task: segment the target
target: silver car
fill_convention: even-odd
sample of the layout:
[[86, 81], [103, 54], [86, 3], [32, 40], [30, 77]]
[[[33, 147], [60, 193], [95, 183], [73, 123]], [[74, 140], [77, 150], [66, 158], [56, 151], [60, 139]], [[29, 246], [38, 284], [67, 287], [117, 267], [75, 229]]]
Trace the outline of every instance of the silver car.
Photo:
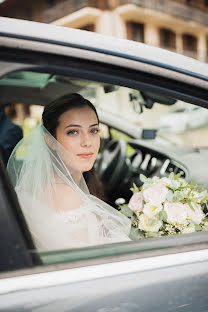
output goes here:
[[[24, 103], [41, 108], [53, 99], [69, 92], [78, 92], [92, 101], [97, 108], [101, 120], [102, 148], [96, 163], [96, 169], [105, 187], [107, 201], [116, 208], [116, 203], [127, 202], [131, 195], [130, 187], [134, 184], [141, 185], [139, 175], [166, 177], [172, 172], [179, 173], [188, 181], [194, 180], [208, 187], [208, 122], [206, 118], [208, 105], [208, 65], [175, 53], [133, 42], [104, 36], [89, 32], [20, 20], [0, 18], [0, 106], [9, 102]], [[207, 289], [208, 285], [208, 235], [206, 231], [155, 238], [150, 238], [115, 244], [38, 253], [35, 248], [4, 165], [0, 163], [0, 311], [42, 311], [98, 312], [197, 311], [208, 311]], [[172, 114], [189, 118], [179, 117], [179, 127], [169, 126]], [[24, 156], [24, 150], [19, 156], [19, 162]]]

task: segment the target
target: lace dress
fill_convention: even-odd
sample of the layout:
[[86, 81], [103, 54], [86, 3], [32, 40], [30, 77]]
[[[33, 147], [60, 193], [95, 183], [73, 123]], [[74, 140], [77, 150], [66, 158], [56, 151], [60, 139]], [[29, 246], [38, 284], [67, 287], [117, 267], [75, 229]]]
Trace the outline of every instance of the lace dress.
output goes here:
[[129, 237], [125, 233], [115, 225], [114, 219], [112, 216], [105, 213], [95, 206], [97, 205], [91, 203], [90, 205], [84, 204], [77, 209], [66, 211], [52, 211], [44, 206], [38, 201], [35, 203], [37, 204], [36, 209], [30, 209], [25, 211], [24, 207], [29, 207], [29, 198], [23, 196], [20, 200], [24, 215], [36, 247], [40, 251], [44, 251], [75, 248], [96, 245], [125, 241], [130, 241]]

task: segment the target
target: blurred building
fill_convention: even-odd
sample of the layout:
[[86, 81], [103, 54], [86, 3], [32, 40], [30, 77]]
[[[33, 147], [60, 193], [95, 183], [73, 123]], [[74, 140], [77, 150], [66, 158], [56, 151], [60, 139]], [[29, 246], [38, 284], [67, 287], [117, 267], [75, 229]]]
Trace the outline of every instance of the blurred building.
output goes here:
[[35, 0], [0, 0], [0, 15], [54, 24], [67, 27], [78, 28], [127, 39], [143, 42], [154, 46], [158, 46], [173, 51], [193, 57], [202, 61], [208, 61], [208, 0]]

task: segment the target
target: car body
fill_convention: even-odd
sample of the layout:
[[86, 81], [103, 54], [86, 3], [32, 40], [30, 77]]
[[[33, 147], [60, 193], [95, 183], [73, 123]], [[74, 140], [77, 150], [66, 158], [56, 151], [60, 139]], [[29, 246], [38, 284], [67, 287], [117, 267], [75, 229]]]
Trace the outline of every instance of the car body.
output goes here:
[[[188, 180], [193, 179], [207, 187], [207, 155], [206, 136], [199, 145], [190, 146], [174, 144], [175, 137], [168, 141], [166, 136], [155, 136], [161, 129], [151, 128], [152, 124], [145, 128], [133, 122], [137, 109], [145, 110], [145, 114], [155, 108], [155, 117], [157, 121], [157, 110], [162, 107], [169, 108], [177, 101], [208, 109], [208, 65], [186, 57], [156, 48], [133, 42], [107, 37], [84, 31], [25, 21], [5, 18], [0, 18], [0, 76], [1, 104], [11, 101], [24, 101], [28, 104], [46, 105], [52, 98], [67, 92], [81, 92], [102, 103], [98, 107], [100, 119], [110, 130], [114, 128], [128, 135], [127, 143], [133, 150], [126, 156], [126, 146], [123, 140], [117, 139], [108, 131], [103, 137], [104, 147], [109, 157], [98, 157], [97, 168], [103, 181], [111, 179], [107, 189], [110, 203], [121, 197], [128, 201], [130, 195], [129, 188], [134, 181], [139, 185], [139, 172], [151, 176], [166, 176], [171, 172], [180, 173]], [[206, 311], [208, 307], [206, 290], [208, 285], [208, 239], [207, 232], [202, 232], [99, 246], [85, 248], [37, 253], [28, 230], [14, 191], [3, 163], [1, 161], [0, 180], [0, 238], [0, 311], [83, 311], [87, 312], [142, 311]], [[34, 73], [41, 75], [50, 74], [46, 83], [41, 86], [37, 79], [27, 86], [24, 79], [11, 83], [11, 79], [26, 74], [25, 77]], [[122, 100], [125, 99], [123, 116], [120, 111]], [[111, 155], [111, 160], [107, 165], [113, 175], [104, 170]], [[113, 97], [117, 98], [115, 110], [111, 102]], [[131, 116], [133, 119], [125, 119], [125, 115]], [[132, 103], [137, 107], [132, 112]], [[112, 157], [112, 150], [117, 155]], [[107, 111], [103, 110], [106, 105]]]

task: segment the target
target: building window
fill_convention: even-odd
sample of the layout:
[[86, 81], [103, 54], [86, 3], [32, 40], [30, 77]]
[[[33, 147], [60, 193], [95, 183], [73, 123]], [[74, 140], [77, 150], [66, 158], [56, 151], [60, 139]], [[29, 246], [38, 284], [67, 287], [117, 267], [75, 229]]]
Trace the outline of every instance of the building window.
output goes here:
[[208, 13], [208, 0], [205, 0], [205, 12]]
[[95, 27], [94, 24], [90, 24], [86, 25], [82, 27], [79, 28], [82, 30], [84, 30], [94, 32], [95, 31]]
[[184, 34], [182, 35], [183, 41], [183, 53], [188, 56], [190, 56], [196, 58], [197, 56], [197, 38], [195, 36], [188, 34]]
[[168, 29], [162, 28], [160, 30], [160, 46], [163, 48], [170, 50], [176, 50], [176, 34], [172, 31]]
[[144, 24], [133, 22], [128, 22], [126, 23], [127, 29], [127, 39], [132, 40], [139, 42], [144, 42]]
[[189, 6], [195, 8], [202, 9], [200, 10], [205, 10], [206, 0], [186, 0], [185, 3]]
[[48, 7], [53, 7], [56, 3], [56, 1], [54, 0], [49, 0], [47, 1], [48, 3]]

